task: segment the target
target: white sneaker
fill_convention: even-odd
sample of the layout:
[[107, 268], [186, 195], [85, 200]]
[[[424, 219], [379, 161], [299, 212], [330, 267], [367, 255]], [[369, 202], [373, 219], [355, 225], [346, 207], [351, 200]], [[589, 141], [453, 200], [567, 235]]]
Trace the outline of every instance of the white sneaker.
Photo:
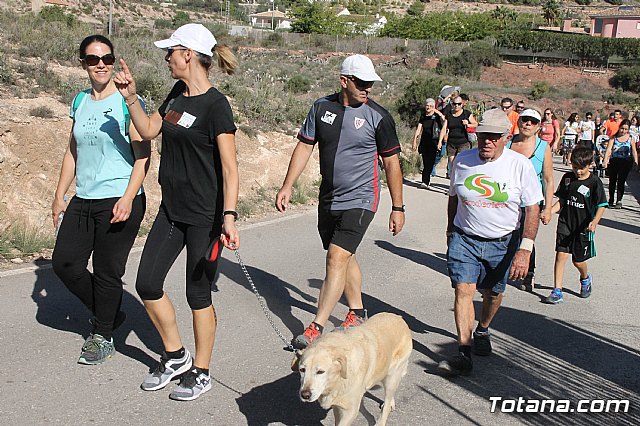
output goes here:
[[178, 386], [170, 393], [169, 398], [174, 400], [183, 401], [189, 401], [197, 399], [200, 396], [211, 389], [211, 379], [209, 375], [199, 371], [195, 367], [193, 369], [184, 374]]
[[146, 391], [155, 391], [163, 388], [174, 378], [184, 373], [190, 369], [192, 365], [192, 358], [190, 352], [186, 349], [183, 357], [179, 359], [169, 359], [164, 351], [159, 364], [153, 372], [147, 376], [141, 386], [142, 389]]

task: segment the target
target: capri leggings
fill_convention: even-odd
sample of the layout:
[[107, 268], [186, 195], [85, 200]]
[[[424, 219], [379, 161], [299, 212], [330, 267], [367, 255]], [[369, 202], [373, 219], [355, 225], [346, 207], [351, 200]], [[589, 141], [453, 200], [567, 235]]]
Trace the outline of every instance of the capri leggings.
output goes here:
[[[170, 220], [161, 206], [145, 244], [139, 267], [136, 283], [136, 290], [142, 300], [158, 300], [164, 296], [163, 286], [167, 275], [173, 264], [186, 245], [187, 252], [186, 279], [186, 295], [189, 306], [193, 310], [203, 309], [212, 305], [211, 284], [215, 278], [220, 253], [222, 249], [222, 244], [215, 244], [221, 233], [221, 226], [207, 227], [196, 226]], [[211, 259], [204, 258], [212, 242], [216, 249]]]

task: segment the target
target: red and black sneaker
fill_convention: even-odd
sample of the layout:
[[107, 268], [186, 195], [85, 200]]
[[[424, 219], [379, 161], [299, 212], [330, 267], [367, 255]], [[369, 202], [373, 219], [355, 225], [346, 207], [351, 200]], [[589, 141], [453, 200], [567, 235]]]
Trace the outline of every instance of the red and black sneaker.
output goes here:
[[356, 327], [361, 325], [365, 322], [367, 318], [366, 311], [365, 312], [365, 318], [358, 315], [353, 311], [349, 311], [345, 318], [344, 322], [340, 326], [335, 329], [341, 331], [345, 330], [349, 328]]
[[322, 333], [316, 324], [312, 322], [305, 330], [302, 334], [293, 339], [292, 344], [296, 349], [304, 349], [313, 342], [316, 338], [320, 337]]

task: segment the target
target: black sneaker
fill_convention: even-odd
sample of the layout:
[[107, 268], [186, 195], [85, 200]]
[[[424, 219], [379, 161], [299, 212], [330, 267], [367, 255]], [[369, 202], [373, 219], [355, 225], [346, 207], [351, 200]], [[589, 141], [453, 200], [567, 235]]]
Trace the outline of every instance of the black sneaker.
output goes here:
[[466, 356], [461, 352], [459, 354], [447, 360], [441, 361], [438, 365], [438, 370], [445, 375], [455, 376], [460, 375], [469, 375], [472, 371], [473, 367], [473, 363], [471, 358]]
[[492, 349], [490, 339], [490, 332], [482, 332], [474, 331], [473, 335], [474, 341], [474, 354], [481, 356], [488, 356], [492, 353]]
[[534, 278], [535, 280], [534, 274], [530, 273], [522, 280], [522, 281], [518, 286], [520, 290], [528, 292], [532, 292], [533, 291], [534, 283]]

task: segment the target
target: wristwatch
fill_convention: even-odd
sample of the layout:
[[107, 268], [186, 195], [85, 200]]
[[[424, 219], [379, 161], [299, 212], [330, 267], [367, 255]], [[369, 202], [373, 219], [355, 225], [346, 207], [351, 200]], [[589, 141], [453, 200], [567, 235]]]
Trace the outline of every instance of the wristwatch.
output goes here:
[[237, 212], [233, 210], [227, 210], [223, 212], [223, 217], [227, 215], [230, 215], [234, 217], [234, 220], [237, 220], [239, 216]]
[[405, 213], [405, 205], [400, 206], [402, 207], [394, 206], [392, 206], [392, 211], [401, 212]]

